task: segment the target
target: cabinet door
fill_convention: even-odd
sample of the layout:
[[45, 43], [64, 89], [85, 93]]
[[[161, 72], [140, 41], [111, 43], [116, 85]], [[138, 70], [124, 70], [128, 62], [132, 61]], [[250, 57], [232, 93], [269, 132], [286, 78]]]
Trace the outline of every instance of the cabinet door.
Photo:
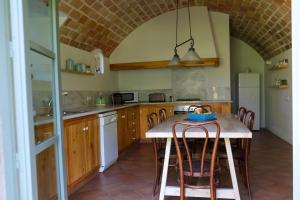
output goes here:
[[168, 106], [164, 108], [167, 110], [167, 118], [168, 118], [174, 115], [174, 106]]
[[139, 134], [140, 126], [139, 120], [140, 122], [139, 115], [139, 108], [140, 107], [136, 106], [133, 111], [134, 113], [134, 120], [133, 120], [135, 125], [133, 131], [132, 129], [134, 140], [135, 141], [139, 141], [140, 137], [140, 132]]
[[221, 106], [221, 110], [223, 114], [226, 114], [231, 113], [231, 103], [222, 103]]
[[221, 104], [217, 103], [213, 103], [215, 104], [210, 104], [212, 108], [212, 111], [218, 113], [222, 114], [222, 109]]
[[[38, 191], [38, 198], [47, 200], [56, 198], [57, 191], [56, 176], [55, 150], [54, 146], [53, 146], [49, 148], [48, 148], [41, 152], [37, 155], [36, 160]], [[48, 125], [43, 125], [35, 127], [36, 139], [36, 143], [40, 143], [40, 141], [43, 141], [50, 136], [53, 135], [53, 125], [51, 124], [46, 124]]]
[[146, 106], [140, 106], [139, 111], [139, 115], [140, 121], [139, 119], [140, 133], [140, 139], [145, 139], [145, 133], [147, 132], [148, 128], [147, 118], [148, 112], [148, 107]]
[[64, 129], [66, 142], [67, 142], [66, 149], [67, 164], [68, 184], [69, 185], [73, 183], [83, 176], [84, 175], [86, 170], [85, 167], [86, 166], [85, 161], [85, 154], [86, 156], [85, 147], [85, 138], [86, 136], [83, 129], [84, 127], [84, 123], [79, 120], [66, 124]]
[[99, 167], [99, 142], [99, 129], [98, 120], [97, 118], [93, 118], [91, 119], [87, 119], [85, 123], [85, 136], [86, 146], [85, 144], [86, 150], [86, 171], [87, 173]]
[[117, 124], [118, 128], [118, 147], [120, 153], [123, 149], [125, 149], [128, 142], [126, 141], [128, 140], [127, 133], [127, 116], [126, 109], [122, 109], [118, 110], [118, 120]]

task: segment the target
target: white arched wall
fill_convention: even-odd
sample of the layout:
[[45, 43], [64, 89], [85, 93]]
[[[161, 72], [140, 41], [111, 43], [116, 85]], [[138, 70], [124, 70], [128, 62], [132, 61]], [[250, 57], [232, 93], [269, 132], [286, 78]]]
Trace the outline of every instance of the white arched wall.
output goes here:
[[260, 73], [260, 109], [261, 107], [260, 114], [260, 123], [261, 127], [265, 127], [265, 67], [263, 58], [257, 53], [258, 52], [246, 43], [241, 40], [231, 36], [230, 40], [231, 70], [231, 95], [233, 103], [232, 110], [236, 114], [238, 107], [238, 73], [244, 73], [248, 70], [254, 73]]
[[[217, 99], [223, 99], [230, 100], [230, 47], [229, 24], [229, 16], [226, 14], [208, 11], [206, 7], [191, 7], [193, 35], [195, 39], [195, 48], [202, 58], [216, 57], [220, 57], [220, 64], [217, 68], [212, 67], [179, 69], [174, 70], [173, 68], [165, 69], [141, 70], [135, 70], [119, 71], [118, 76], [118, 86], [119, 90], [146, 90], [167, 89], [176, 90], [178, 85], [191, 90], [187, 95], [191, 95], [196, 91], [201, 91], [201, 94], [194, 94], [195, 96], [199, 96], [204, 99], [212, 99], [211, 91], [215, 88], [218, 92]], [[132, 32], [115, 50], [110, 57], [110, 63], [119, 63], [163, 60], [169, 60], [173, 56], [173, 52], [175, 40], [175, 11], [171, 11], [148, 21]], [[186, 9], [180, 9], [179, 41], [182, 41], [188, 37], [188, 32], [187, 13]], [[179, 48], [179, 53], [182, 57], [188, 49], [188, 45]]]

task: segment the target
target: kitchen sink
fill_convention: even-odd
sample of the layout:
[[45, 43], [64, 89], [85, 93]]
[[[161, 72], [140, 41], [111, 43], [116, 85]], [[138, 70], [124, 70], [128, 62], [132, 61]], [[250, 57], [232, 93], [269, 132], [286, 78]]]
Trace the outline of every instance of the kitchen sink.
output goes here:
[[74, 111], [63, 111], [63, 115], [68, 115], [77, 114], [81, 113], [88, 112], [88, 110], [78, 110]]

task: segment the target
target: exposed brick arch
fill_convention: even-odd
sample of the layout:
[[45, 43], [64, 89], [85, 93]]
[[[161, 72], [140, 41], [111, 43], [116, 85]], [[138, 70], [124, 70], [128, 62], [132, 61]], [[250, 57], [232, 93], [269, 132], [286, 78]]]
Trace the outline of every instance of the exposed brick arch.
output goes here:
[[[135, 29], [142, 24], [155, 17], [176, 8], [176, 0], [60, 0], [60, 10], [66, 13], [69, 17], [60, 29], [60, 38], [61, 42], [84, 50], [90, 51], [96, 48], [100, 48], [104, 50], [106, 56], [109, 56], [116, 47]], [[231, 35], [243, 40], [255, 49], [266, 59], [278, 54], [287, 49], [291, 48], [291, 0], [191, 0], [191, 6], [206, 6], [211, 10], [226, 13], [230, 15], [230, 27]], [[181, 7], [187, 6], [187, 0], [181, 0]]]

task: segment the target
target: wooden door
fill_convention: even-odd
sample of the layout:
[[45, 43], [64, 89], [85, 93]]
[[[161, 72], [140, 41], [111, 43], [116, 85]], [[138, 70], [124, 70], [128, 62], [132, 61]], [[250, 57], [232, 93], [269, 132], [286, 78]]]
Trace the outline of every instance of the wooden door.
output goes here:
[[85, 143], [86, 151], [86, 171], [87, 173], [99, 167], [100, 162], [99, 155], [99, 142], [100, 144], [99, 137], [99, 125], [97, 116], [92, 118], [89, 118], [85, 120], [85, 137], [86, 145]]
[[[38, 154], [37, 153], [36, 160], [37, 175], [38, 191], [38, 198], [47, 200], [54, 199], [57, 197], [57, 193], [56, 172], [55, 149], [54, 146], [51, 147], [46, 149]], [[53, 124], [47, 124], [45, 125], [36, 126], [35, 129], [35, 136], [36, 144], [40, 143], [40, 142], [45, 140], [50, 137], [53, 136]]]
[[86, 141], [86, 136], [84, 130], [85, 127], [83, 122], [79, 119], [80, 120], [72, 120], [66, 123], [65, 124], [64, 132], [67, 145], [66, 146], [67, 170], [68, 178], [68, 185], [69, 185], [80, 179], [85, 173], [86, 171], [85, 167], [86, 167], [85, 159], [86, 151], [85, 145]]
[[121, 109], [117, 111], [118, 115], [118, 120], [117, 124], [118, 128], [118, 148], [119, 152], [120, 152], [125, 149], [128, 142], [127, 131], [127, 114], [126, 109]]
[[146, 133], [148, 129], [147, 116], [149, 111], [148, 110], [148, 106], [140, 106], [139, 111], [139, 117], [140, 121], [139, 119], [140, 133], [140, 139], [143, 140], [145, 139], [145, 133]]
[[168, 106], [165, 108], [167, 111], [167, 118], [172, 117], [174, 114], [174, 106]]
[[127, 118], [128, 125], [127, 129], [129, 138], [129, 144], [130, 146], [133, 142], [134, 143], [139, 140], [139, 130], [138, 132], [139, 126], [138, 121], [139, 121], [138, 117], [139, 115], [139, 111], [137, 106], [133, 107], [131, 107], [127, 109], [127, 114], [128, 120]]

